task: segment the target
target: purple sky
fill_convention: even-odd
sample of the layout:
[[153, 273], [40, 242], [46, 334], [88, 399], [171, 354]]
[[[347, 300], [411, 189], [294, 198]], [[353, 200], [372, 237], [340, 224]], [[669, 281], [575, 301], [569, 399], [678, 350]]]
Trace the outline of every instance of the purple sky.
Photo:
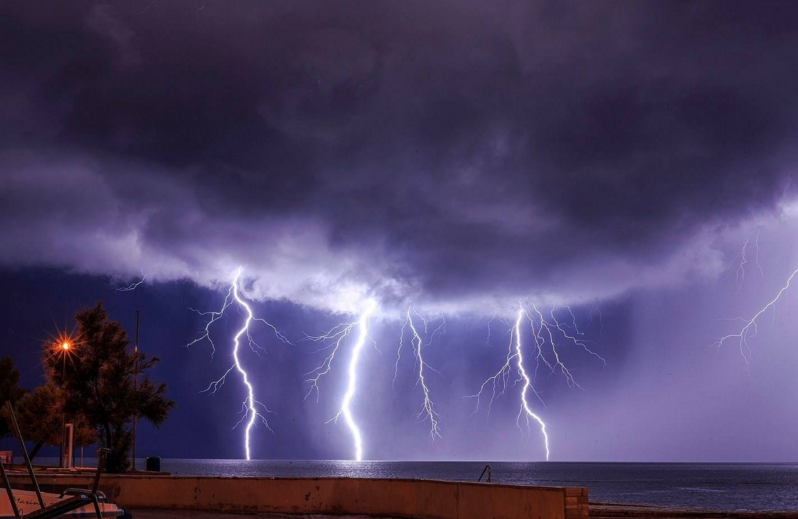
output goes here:
[[[733, 343], [713, 349], [714, 338], [740, 329], [735, 317], [750, 317], [772, 298], [798, 264], [798, 193], [793, 182], [798, 107], [798, 9], [793, 2], [771, 2], [759, 9], [746, 2], [438, 2], [173, 2], [146, 0], [121, 3], [3, 3], [0, 14], [0, 278], [6, 288], [0, 314], [0, 354], [11, 353], [30, 387], [38, 382], [37, 353], [43, 339], [82, 306], [101, 299], [129, 327], [135, 308], [145, 315], [146, 349], [165, 358], [155, 375], [168, 383], [180, 405], [159, 434], [145, 428], [145, 447], [169, 457], [240, 457], [240, 431], [229, 432], [242, 397], [240, 383], [231, 380], [213, 400], [197, 393], [227, 367], [230, 335], [240, 319], [234, 311], [213, 333], [221, 352], [211, 363], [207, 344], [184, 350], [203, 322], [186, 309], [217, 310], [235, 268], [243, 266], [245, 295], [296, 344], [288, 347], [259, 329], [267, 354], [250, 358], [261, 400], [277, 412], [254, 440], [256, 457], [350, 457], [350, 440], [343, 424], [325, 424], [335, 413], [345, 382], [345, 358], [324, 382], [319, 403], [304, 401], [303, 374], [322, 360], [314, 345], [297, 339], [352, 319], [370, 297], [381, 304], [371, 330], [382, 352], [367, 348], [358, 409], [368, 441], [367, 457], [387, 459], [541, 459], [540, 436], [534, 428], [529, 440], [516, 429], [517, 386], [498, 400], [489, 420], [462, 399], [502, 366], [507, 328], [494, 320], [493, 342], [485, 344], [491, 317], [513, 319], [519, 299], [548, 310], [567, 303], [607, 366], [572, 344], [562, 350], [583, 390], [570, 389], [561, 376], [539, 377], [537, 408], [550, 425], [553, 460], [797, 460], [796, 293], [789, 291], [761, 323], [748, 364]], [[446, 315], [448, 330], [427, 349], [433, 395], [440, 408], [443, 439], [430, 443], [427, 425], [415, 422], [421, 396], [409, 361], [395, 390], [390, 386], [403, 313], [410, 304], [427, 316]], [[144, 276], [147, 281], [134, 292], [113, 291]]]

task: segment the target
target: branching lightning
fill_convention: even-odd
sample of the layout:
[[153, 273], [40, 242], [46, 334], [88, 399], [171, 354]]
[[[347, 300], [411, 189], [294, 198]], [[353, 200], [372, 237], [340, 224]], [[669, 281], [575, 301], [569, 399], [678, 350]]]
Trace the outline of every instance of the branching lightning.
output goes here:
[[350, 405], [355, 395], [357, 380], [357, 372], [359, 356], [368, 338], [369, 318], [376, 305], [372, 300], [362, 315], [359, 321], [359, 338], [353, 350], [348, 371], [349, 377], [349, 381], [347, 389], [342, 401], [342, 405], [340, 410], [334, 419], [335, 421], [342, 413], [352, 434], [355, 445], [356, 457], [357, 462], [362, 460], [362, 440], [360, 431], [351, 414]]
[[117, 288], [115, 291], [118, 292], [129, 292], [134, 290], [144, 283], [147, 277], [146, 275], [142, 273], [142, 278], [138, 281], [131, 284], [127, 286]]
[[315, 342], [320, 342], [327, 345], [316, 351], [331, 350], [320, 365], [304, 375], [311, 377], [304, 381], [309, 384], [308, 391], [305, 396], [305, 400], [315, 391], [317, 398], [317, 402], [320, 394], [319, 385], [321, 378], [330, 372], [337, 353], [340, 348], [342, 343], [352, 332], [358, 326], [359, 321], [348, 323], [342, 323], [337, 325], [322, 335], [316, 336], [306, 336], [303, 340]]
[[[550, 314], [556, 328], [560, 331], [564, 338], [576, 345], [581, 347], [584, 351], [600, 360], [605, 368], [608, 362], [600, 355], [588, 347], [588, 343], [593, 343], [593, 341], [578, 339], [576, 336], [584, 336], [584, 332], [580, 331], [576, 323], [576, 318], [569, 306], [565, 305], [563, 307], [567, 310], [571, 318], [571, 324], [559, 322], [555, 315], [555, 308], [552, 307]], [[570, 328], [574, 331], [575, 336], [569, 335], [569, 334], [564, 328], [566, 327]], [[542, 320], [542, 314], [541, 317], [541, 321], [545, 326], [549, 324]]]
[[524, 381], [524, 385], [521, 391], [521, 395], [522, 407], [517, 417], [516, 422], [520, 429], [521, 416], [525, 415], [525, 418], [528, 432], [530, 428], [530, 418], [534, 419], [539, 425], [544, 439], [546, 454], [546, 460], [548, 461], [550, 456], [549, 443], [549, 439], [546, 430], [546, 425], [541, 418], [530, 409], [527, 399], [527, 393], [530, 387], [539, 399], [539, 396], [532, 386], [530, 379], [525, 370], [522, 353], [521, 336], [520, 328], [521, 320], [526, 311], [520, 307], [516, 323], [515, 338], [518, 372]]
[[761, 227], [757, 233], [755, 241], [755, 263], [759, 271], [762, 278], [765, 279], [766, 277], [763, 269], [759, 261], [759, 252], [760, 254], [759, 240], [761, 233]]
[[[224, 315], [224, 313], [228, 307], [232, 304], [233, 294], [233, 286], [231, 285], [226, 294], [222, 308], [218, 311], [214, 311], [202, 312], [190, 307], [189, 310], [196, 313], [201, 316], [210, 316], [210, 320], [205, 323], [203, 334], [184, 346], [188, 348], [202, 341], [207, 340], [210, 344], [212, 348], [211, 357], [213, 358], [216, 352], [216, 347], [211, 337], [210, 332], [211, 326]], [[235, 279], [237, 280], [237, 275]]]
[[[737, 292], [739, 293], [745, 281], [746, 267], [748, 260], [747, 253], [750, 241], [750, 238], [746, 238], [741, 249], [739, 256], [740, 259], [735, 274], [735, 281], [737, 288]], [[760, 252], [759, 240], [761, 233], [761, 227], [757, 232], [754, 242], [754, 263], [763, 280], [766, 278], [764, 271], [759, 260]]]
[[238, 355], [239, 345], [239, 340], [242, 335], [246, 334], [251, 343], [252, 341], [249, 332], [249, 327], [250, 323], [253, 319], [253, 314], [249, 305], [247, 304], [239, 297], [237, 280], [240, 273], [240, 268], [233, 285], [233, 295], [238, 304], [245, 309], [247, 316], [242, 327], [234, 337], [234, 345], [233, 354], [235, 366], [237, 370], [241, 375], [244, 384], [247, 388], [248, 395], [245, 403], [248, 409], [244, 416], [249, 415], [245, 430], [245, 437], [246, 459], [251, 460], [250, 445], [250, 432], [255, 422], [256, 418], [260, 416], [268, 428], [268, 424], [255, 407], [254, 389], [248, 378], [247, 372], [242, 368]]
[[[545, 406], [534, 384], [542, 364], [553, 374], [559, 372], [571, 388], [581, 388], [570, 371], [561, 359], [556, 337], [560, 337], [567, 342], [583, 349], [606, 365], [606, 360], [588, 346], [589, 341], [582, 339], [583, 333], [577, 326], [575, 316], [569, 307], [563, 305], [571, 319], [570, 323], [557, 318], [555, 306], [550, 309], [549, 321], [533, 303], [531, 311], [520, 305], [515, 323], [509, 330], [510, 339], [504, 363], [496, 373], [483, 382], [477, 393], [465, 397], [477, 400], [473, 415], [479, 411], [481, 402], [489, 389], [490, 395], [487, 410], [488, 416], [494, 401], [505, 393], [509, 387], [523, 383], [520, 393], [520, 407], [516, 423], [521, 430], [521, 418], [524, 417], [528, 433], [531, 433], [531, 421], [537, 422], [543, 435], [547, 462], [550, 456], [549, 441], [545, 423], [539, 415], [532, 411], [527, 397], [531, 393]], [[528, 374], [523, 353], [523, 347], [521, 329], [525, 319], [530, 323], [535, 365], [532, 377]]]
[[784, 293], [790, 288], [791, 283], [798, 273], [796, 269], [788, 278], [785, 285], [780, 289], [776, 296], [757, 312], [754, 316], [749, 319], [740, 318], [744, 325], [738, 333], [729, 334], [718, 339], [712, 344], [719, 349], [727, 341], [737, 341], [740, 352], [747, 365], [750, 363], [751, 349], [748, 340], [756, 336], [758, 329], [758, 321], [763, 314], [770, 309], [775, 309], [776, 304]]
[[[527, 398], [527, 394], [530, 390], [541, 402], [540, 397], [524, 367], [521, 337], [521, 328], [523, 317], [530, 317], [524, 308], [520, 306], [516, 321], [510, 330], [510, 339], [505, 362], [497, 373], [483, 382], [478, 393], [465, 397], [476, 399], [477, 403], [474, 413], [478, 412], [483, 393], [490, 387], [491, 397], [488, 407], [488, 415], [495, 399], [499, 396], [503, 395], [509, 385], [513, 386], [522, 380], [524, 384], [520, 392], [520, 407], [516, 422], [519, 428], [521, 427], [521, 417], [525, 416], [528, 432], [531, 424], [530, 420], [536, 421], [540, 426], [543, 435], [547, 462], [550, 454], [548, 436], [546, 430], [546, 425], [540, 417], [531, 410]], [[513, 361], [517, 361], [515, 370], [519, 378], [510, 382], [510, 377], [513, 371]]]
[[240, 375], [248, 394], [242, 404], [241, 412], [243, 416], [232, 429], [245, 422], [245, 440], [244, 444], [246, 459], [251, 460], [251, 450], [250, 445], [251, 431], [258, 419], [271, 431], [266, 418], [260, 413], [259, 408], [266, 412], [270, 412], [264, 405], [255, 398], [255, 391], [248, 374], [242, 365], [239, 355], [239, 350], [242, 336], [246, 336], [248, 345], [254, 353], [259, 354], [258, 350], [265, 351], [262, 347], [257, 344], [251, 334], [250, 327], [253, 321], [260, 322], [271, 328], [277, 339], [286, 344], [292, 344], [276, 327], [264, 320], [255, 317], [249, 304], [244, 301], [239, 292], [239, 280], [243, 269], [239, 268], [226, 294], [221, 309], [217, 311], [201, 312], [192, 308], [188, 308], [202, 316], [210, 316], [203, 329], [202, 335], [186, 345], [187, 348], [206, 339], [212, 346], [212, 358], [216, 351], [216, 346], [211, 337], [211, 326], [223, 316], [228, 308], [235, 302], [239, 308], [244, 310], [245, 320], [241, 327], [233, 337], [233, 349], [232, 354], [234, 361], [233, 365], [228, 368], [220, 378], [212, 382], [203, 392], [214, 394], [225, 384], [227, 375], [236, 370]]
[[592, 325], [594, 320], [594, 316], [597, 315], [599, 323], [599, 335], [603, 334], [603, 329], [604, 325], [603, 320], [603, 315], [598, 305], [597, 299], [593, 304], [590, 311], [590, 322], [588, 326]]
[[736, 272], [736, 276], [735, 280], [737, 287], [737, 291], [739, 292], [743, 285], [745, 280], [745, 266], [747, 263], [747, 259], [746, 254], [749, 241], [747, 237], [740, 252], [740, 262]]
[[[412, 308], [408, 307], [405, 321], [401, 329], [393, 382], [395, 383], [398, 373], [405, 331], [409, 327], [412, 334], [410, 342], [418, 371], [417, 386], [421, 386], [423, 393], [423, 402], [418, 417], [420, 421], [430, 420], [430, 436], [433, 441], [437, 438], [441, 438], [437, 412], [435, 410], [435, 406], [430, 397], [430, 391], [425, 378], [424, 367], [432, 371], [437, 371], [425, 362], [422, 352], [422, 339], [415, 326], [412, 314], [416, 315], [424, 324], [424, 335], [427, 336], [428, 324], [426, 320]], [[445, 333], [446, 320], [441, 316], [441, 322], [429, 337], [431, 342], [437, 333]]]
[[335, 422], [343, 415], [345, 421], [351, 432], [355, 449], [355, 459], [361, 462], [363, 454], [363, 444], [361, 432], [353, 417], [351, 410], [351, 404], [356, 394], [357, 384], [357, 375], [359, 359], [367, 340], [372, 340], [369, 335], [369, 320], [376, 307], [376, 301], [369, 300], [364, 311], [357, 322], [339, 324], [321, 336], [309, 336], [304, 339], [316, 342], [329, 343], [319, 351], [327, 349], [332, 350], [318, 367], [305, 375], [310, 377], [306, 381], [310, 386], [305, 398], [315, 391], [318, 399], [320, 379], [331, 371], [333, 361], [343, 342], [357, 328], [359, 333], [357, 341], [353, 348], [348, 370], [348, 382], [347, 389], [342, 399], [340, 408], [336, 415], [327, 422]]

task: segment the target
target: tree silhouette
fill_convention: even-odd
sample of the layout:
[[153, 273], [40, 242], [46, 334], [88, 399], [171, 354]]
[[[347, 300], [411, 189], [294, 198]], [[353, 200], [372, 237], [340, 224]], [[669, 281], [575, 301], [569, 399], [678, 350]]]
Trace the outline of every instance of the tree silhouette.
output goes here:
[[0, 407], [0, 438], [9, 437], [12, 433], [12, 429], [6, 418], [5, 402], [9, 401], [14, 404], [25, 395], [26, 390], [19, 386], [20, 372], [14, 368], [13, 361], [9, 356], [0, 359]]
[[[26, 440], [30, 440], [36, 442], [29, 454], [31, 461], [35, 458], [41, 448], [46, 445], [59, 446], [62, 439], [62, 418], [64, 397], [61, 389], [49, 380], [45, 385], [37, 387], [19, 400], [15, 413], [19, 423], [21, 431]], [[99, 441], [95, 430], [81, 413], [71, 415], [70, 420], [74, 428], [74, 444], [78, 447], [90, 445]]]
[[[128, 350], [130, 343], [126, 332], [118, 322], [110, 320], [102, 304], [98, 303], [95, 307], [82, 309], [76, 316], [77, 324], [77, 337], [64, 365], [63, 357], [52, 355], [46, 356], [47, 376], [65, 392], [65, 408], [67, 415], [83, 415], [90, 426], [97, 429], [101, 444], [110, 450], [107, 460], [107, 471], [112, 472], [122, 472], [129, 467], [129, 452], [132, 441], [131, 424], [133, 414], [158, 426], [167, 418], [169, 412], [174, 406], [174, 402], [165, 397], [166, 386], [150, 380], [148, 373], [160, 360], [156, 357], [149, 357], [143, 352], [134, 353]], [[134, 389], [134, 374], [137, 369], [139, 376], [138, 386]]]

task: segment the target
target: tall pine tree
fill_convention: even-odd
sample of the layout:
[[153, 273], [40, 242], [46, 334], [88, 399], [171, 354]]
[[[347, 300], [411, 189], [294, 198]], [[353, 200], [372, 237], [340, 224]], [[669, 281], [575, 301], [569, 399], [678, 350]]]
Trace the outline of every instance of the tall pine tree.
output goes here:
[[[166, 385], [152, 382], [148, 373], [160, 360], [156, 357], [148, 357], [144, 352], [132, 353], [127, 334], [119, 322], [110, 320], [102, 304], [98, 303], [95, 307], [83, 309], [76, 316], [78, 326], [76, 339], [65, 362], [61, 356], [48, 356], [46, 363], [49, 378], [65, 392], [65, 409], [67, 414], [81, 414], [89, 425], [97, 429], [100, 443], [110, 450], [107, 460], [107, 471], [112, 472], [121, 472], [129, 468], [129, 452], [132, 441], [132, 416], [135, 414], [159, 427], [175, 404], [172, 400], [165, 397]], [[138, 386], [134, 388], [134, 375], [136, 367], [139, 375]]]

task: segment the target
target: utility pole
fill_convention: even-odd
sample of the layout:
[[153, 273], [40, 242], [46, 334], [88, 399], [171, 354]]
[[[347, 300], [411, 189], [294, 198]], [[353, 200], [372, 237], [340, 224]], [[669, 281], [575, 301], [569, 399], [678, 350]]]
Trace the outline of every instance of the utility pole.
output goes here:
[[56, 347], [60, 349], [63, 358], [61, 387], [63, 395], [62, 398], [62, 408], [61, 439], [59, 450], [59, 467], [64, 468], [66, 465], [65, 460], [66, 450], [66, 389], [65, 391], [66, 381], [65, 375], [66, 369], [66, 363], [67, 357], [72, 346], [70, 340], [64, 340], [61, 344], [57, 344]]
[[65, 373], [67, 352], [68, 348], [66, 346], [62, 346], [62, 355], [63, 359], [62, 370], [62, 381], [61, 385], [62, 389], [62, 408], [61, 439], [59, 453], [60, 458], [59, 465], [60, 468], [65, 468], [66, 427], [66, 412], [65, 408], [66, 404], [66, 391], [63, 389], [65, 385]]
[[[138, 386], [138, 360], [139, 328], [140, 314], [139, 310], [136, 310], [136, 336], [134, 348], [134, 393], [137, 394]], [[135, 408], [133, 418], [133, 427], [132, 450], [132, 468], [134, 472], [136, 469], [136, 446], [137, 424], [138, 419], [137, 412]]]

